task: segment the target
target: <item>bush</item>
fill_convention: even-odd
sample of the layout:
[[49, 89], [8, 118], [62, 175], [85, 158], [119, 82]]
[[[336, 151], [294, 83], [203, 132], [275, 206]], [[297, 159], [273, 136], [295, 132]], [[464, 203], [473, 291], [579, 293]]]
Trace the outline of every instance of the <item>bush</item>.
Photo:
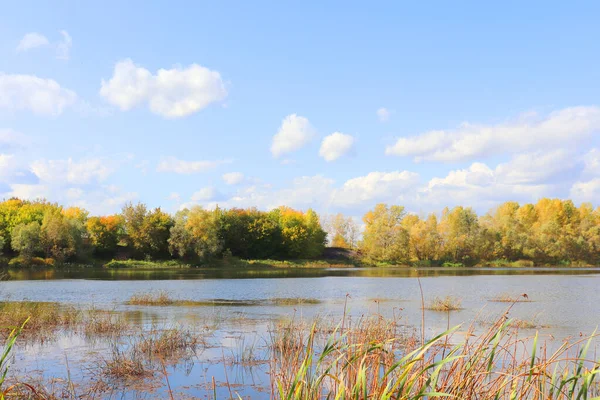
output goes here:
[[451, 262], [447, 261], [442, 264], [443, 267], [453, 267], [457, 268], [466, 266], [463, 263], [459, 262]]
[[9, 261], [8, 266], [11, 267], [54, 267], [56, 263], [55, 259], [50, 258], [34, 257], [23, 257], [19, 256], [14, 258]]

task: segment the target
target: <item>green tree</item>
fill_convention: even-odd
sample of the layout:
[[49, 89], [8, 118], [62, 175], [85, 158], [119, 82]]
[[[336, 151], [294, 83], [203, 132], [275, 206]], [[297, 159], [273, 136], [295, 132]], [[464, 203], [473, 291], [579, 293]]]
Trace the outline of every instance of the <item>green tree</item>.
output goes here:
[[73, 258], [81, 252], [83, 243], [83, 239], [85, 232], [85, 227], [80, 219], [74, 219], [66, 217], [60, 210], [52, 210], [45, 214], [41, 227], [41, 245], [43, 250], [47, 257], [51, 257], [60, 262]]
[[19, 224], [12, 229], [11, 236], [11, 246], [14, 251], [18, 252], [21, 257], [30, 258], [42, 250], [41, 243], [41, 227], [39, 223], [34, 221], [27, 224], [23, 223]]

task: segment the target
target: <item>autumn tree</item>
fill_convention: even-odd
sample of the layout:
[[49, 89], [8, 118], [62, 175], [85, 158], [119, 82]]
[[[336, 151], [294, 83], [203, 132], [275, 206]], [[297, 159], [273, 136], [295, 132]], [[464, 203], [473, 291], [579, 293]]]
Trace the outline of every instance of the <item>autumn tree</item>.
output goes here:
[[141, 203], [134, 205], [130, 203], [123, 207], [121, 215], [123, 219], [124, 237], [130, 249], [132, 249], [135, 255], [149, 257], [163, 257], [169, 254], [169, 246], [168, 241], [171, 227], [173, 226], [173, 220], [170, 215], [157, 208], [152, 211], [148, 211], [145, 205]]
[[206, 261], [219, 254], [222, 248], [222, 243], [219, 237], [219, 216], [218, 211], [207, 211], [198, 206], [179, 211], [176, 215], [174, 224], [170, 230], [170, 237], [168, 241], [169, 249], [172, 255], [185, 259], [196, 259], [200, 261]]
[[478, 259], [477, 253], [480, 228], [477, 214], [470, 208], [458, 206], [450, 210], [446, 208], [442, 214], [442, 218], [439, 225], [439, 229], [442, 241], [442, 249], [444, 256], [447, 260], [468, 264], [474, 264]]
[[377, 204], [374, 210], [367, 212], [363, 218], [365, 225], [362, 241], [360, 245], [360, 249], [367, 258], [375, 261], [399, 263], [404, 262], [409, 260], [409, 234], [402, 224], [402, 220], [406, 214], [403, 206], [394, 205], [390, 206], [383, 204]]
[[118, 245], [123, 233], [123, 218], [118, 215], [111, 215], [113, 216], [92, 217], [87, 220], [86, 225], [89, 241], [94, 250], [95, 253], [102, 256], [113, 256], [117, 251]]

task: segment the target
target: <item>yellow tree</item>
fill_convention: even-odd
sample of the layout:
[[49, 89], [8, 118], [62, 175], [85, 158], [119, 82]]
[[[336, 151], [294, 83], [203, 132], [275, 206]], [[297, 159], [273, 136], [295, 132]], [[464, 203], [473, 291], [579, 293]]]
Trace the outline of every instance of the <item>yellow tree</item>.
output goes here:
[[363, 218], [365, 225], [365, 229], [363, 235], [363, 239], [360, 245], [360, 249], [366, 257], [375, 261], [390, 262], [404, 262], [409, 260], [409, 236], [407, 231], [402, 225], [402, 221], [405, 215], [404, 207], [396, 205], [388, 206], [384, 204], [377, 204], [373, 210], [366, 213]]

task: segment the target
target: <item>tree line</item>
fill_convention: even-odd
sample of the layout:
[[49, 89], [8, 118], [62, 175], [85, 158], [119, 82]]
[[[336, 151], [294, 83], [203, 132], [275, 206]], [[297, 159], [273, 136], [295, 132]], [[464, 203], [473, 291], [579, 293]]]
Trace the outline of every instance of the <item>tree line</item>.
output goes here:
[[541, 198], [537, 203], [520, 205], [516, 202], [506, 202], [482, 216], [478, 216], [473, 209], [460, 206], [444, 209], [439, 218], [435, 213], [424, 217], [406, 213], [403, 207], [380, 204], [366, 214], [363, 219], [365, 227], [362, 240], [359, 246], [365, 257], [377, 262], [460, 265], [490, 264], [495, 265], [504, 265], [517, 262], [521, 265], [546, 264], [591, 264], [596, 265], [600, 263], [600, 209], [594, 209], [590, 203], [583, 203], [578, 207], [570, 200]]
[[301, 212], [284, 206], [265, 213], [256, 209], [224, 209], [206, 210], [197, 206], [182, 210], [172, 215], [159, 209], [149, 209], [142, 203], [125, 205], [119, 214], [106, 216], [90, 216], [86, 210], [78, 207], [65, 208], [57, 204], [44, 201], [27, 201], [14, 198], [0, 202], [0, 250], [7, 254], [13, 254], [22, 259], [31, 260], [35, 257], [44, 257], [59, 262], [82, 260], [92, 257], [101, 258], [165, 259], [176, 258], [192, 263], [203, 263], [226, 254], [247, 259], [279, 258], [283, 259], [314, 258], [322, 254], [326, 241], [326, 233], [322, 228], [317, 214], [312, 210]]
[[460, 206], [423, 216], [409, 213], [402, 206], [379, 204], [364, 215], [361, 227], [354, 219], [341, 214], [320, 217], [314, 210], [300, 211], [283, 206], [267, 212], [252, 208], [207, 210], [197, 206], [182, 210], [172, 215], [158, 208], [150, 209], [142, 203], [125, 205], [119, 214], [104, 216], [90, 216], [86, 210], [78, 207], [65, 207], [46, 201], [27, 201], [14, 198], [0, 202], [0, 251], [26, 261], [40, 256], [59, 262], [93, 259], [180, 259], [190, 263], [207, 263], [217, 258], [231, 256], [247, 259], [293, 259], [316, 258], [322, 255], [326, 244], [352, 250], [350, 254], [366, 263], [414, 264], [421, 265], [472, 265], [484, 263], [499, 265], [518, 262], [524, 265], [572, 263], [598, 264], [600, 260], [600, 210], [587, 203], [576, 206], [569, 200], [543, 198], [534, 204], [505, 203], [479, 217], [473, 209]]

